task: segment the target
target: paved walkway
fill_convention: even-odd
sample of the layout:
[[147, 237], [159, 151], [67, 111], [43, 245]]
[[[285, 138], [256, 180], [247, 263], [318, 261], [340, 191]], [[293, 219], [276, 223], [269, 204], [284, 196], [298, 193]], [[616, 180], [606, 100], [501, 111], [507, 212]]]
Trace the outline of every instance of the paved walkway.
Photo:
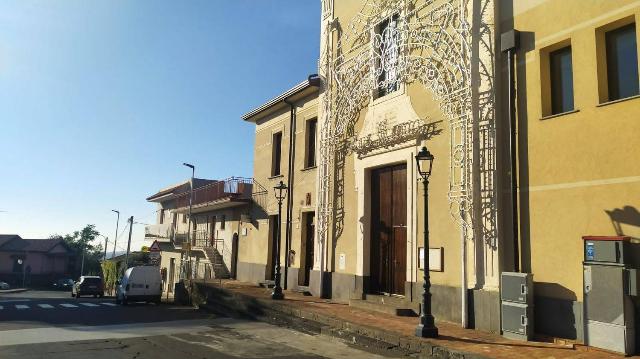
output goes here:
[[[621, 358], [621, 355], [608, 352], [578, 344], [568, 343], [522, 342], [505, 339], [500, 335], [469, 329], [463, 329], [458, 324], [441, 321], [437, 321], [440, 337], [436, 339], [422, 339], [435, 345], [458, 351], [478, 354], [489, 357], [514, 359], [523, 358]], [[419, 319], [415, 317], [401, 317], [358, 309], [345, 304], [337, 303], [293, 292], [285, 291], [286, 299], [277, 303], [308, 312], [316, 313], [321, 316], [335, 318], [336, 322], [340, 321], [374, 328], [385, 331], [391, 335], [396, 335], [414, 337], [414, 331]], [[269, 300], [270, 291], [252, 284], [229, 280], [222, 283], [222, 289], [261, 300]]]

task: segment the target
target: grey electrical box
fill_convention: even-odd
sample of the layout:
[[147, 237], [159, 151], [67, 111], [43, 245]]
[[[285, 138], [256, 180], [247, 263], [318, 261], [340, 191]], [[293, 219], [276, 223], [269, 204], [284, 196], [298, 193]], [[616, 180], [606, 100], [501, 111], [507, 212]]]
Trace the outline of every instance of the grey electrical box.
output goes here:
[[638, 294], [639, 288], [637, 268], [633, 268], [630, 262], [631, 244], [628, 237], [584, 237], [584, 259], [583, 266], [585, 335], [585, 344], [626, 354], [635, 354], [635, 309], [632, 297]]
[[533, 286], [533, 277], [531, 273], [508, 272], [503, 272], [501, 275], [500, 293], [501, 299], [501, 324], [503, 336], [511, 339], [526, 340], [530, 340], [533, 333], [533, 311], [534, 307]]
[[527, 304], [503, 301], [502, 304], [502, 318], [501, 316], [503, 336], [507, 338], [521, 340], [529, 340], [533, 333], [533, 307]]
[[514, 302], [528, 304], [533, 304], [533, 285], [532, 274], [528, 273], [507, 272], [503, 272], [501, 276], [501, 300], [504, 301]]
[[584, 238], [584, 262], [622, 264], [620, 265], [630, 264], [629, 247], [629, 241], [623, 239], [627, 237], [615, 237], [589, 236]]

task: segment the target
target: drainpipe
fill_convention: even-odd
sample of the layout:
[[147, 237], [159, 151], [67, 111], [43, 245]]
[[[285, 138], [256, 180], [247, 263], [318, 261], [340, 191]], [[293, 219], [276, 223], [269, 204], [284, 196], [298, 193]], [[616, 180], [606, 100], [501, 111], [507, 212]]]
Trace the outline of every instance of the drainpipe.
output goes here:
[[501, 51], [506, 52], [507, 56], [508, 76], [507, 75], [508, 89], [508, 101], [509, 127], [510, 139], [509, 143], [510, 149], [510, 176], [512, 199], [512, 214], [514, 258], [514, 272], [520, 272], [519, 228], [518, 205], [518, 190], [517, 167], [517, 150], [516, 99], [515, 76], [515, 53], [519, 45], [519, 33], [516, 29], [505, 32], [501, 36]]
[[289, 141], [288, 168], [287, 184], [288, 192], [287, 201], [285, 235], [285, 259], [284, 282], [281, 286], [285, 289], [287, 289], [288, 275], [288, 271], [290, 264], [290, 259], [291, 231], [292, 231], [291, 224], [293, 197], [293, 191], [292, 187], [294, 172], [295, 150], [295, 136], [296, 126], [295, 103], [289, 102], [286, 98], [282, 101], [290, 106], [290, 126]]
[[[467, 230], [466, 225], [462, 224], [461, 235], [461, 290], [461, 326], [466, 329], [468, 326], [468, 316], [467, 293], [467, 277], [466, 236]], [[463, 210], [460, 211], [461, 218], [464, 222], [464, 217], [465, 215]]]

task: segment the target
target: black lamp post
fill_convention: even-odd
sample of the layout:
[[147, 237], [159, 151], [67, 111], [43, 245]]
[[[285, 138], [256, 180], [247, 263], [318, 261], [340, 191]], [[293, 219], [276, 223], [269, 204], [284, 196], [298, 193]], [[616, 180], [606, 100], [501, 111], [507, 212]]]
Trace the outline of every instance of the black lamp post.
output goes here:
[[434, 156], [423, 146], [419, 153], [415, 156], [418, 172], [422, 178], [424, 187], [424, 254], [423, 271], [424, 275], [422, 307], [420, 319], [420, 323], [416, 328], [416, 336], [423, 337], [434, 338], [438, 336], [438, 330], [435, 325], [434, 318], [431, 312], [431, 299], [430, 286], [431, 288], [429, 269], [429, 236], [428, 213], [428, 190], [429, 178], [431, 174]]
[[281, 285], [281, 278], [280, 255], [281, 231], [281, 217], [282, 203], [286, 195], [288, 188], [281, 180], [278, 185], [274, 187], [275, 191], [276, 189], [275, 196], [278, 201], [278, 208], [277, 231], [276, 250], [275, 273], [275, 282], [274, 289], [272, 293], [271, 298], [275, 300], [279, 300], [284, 299], [284, 296]]

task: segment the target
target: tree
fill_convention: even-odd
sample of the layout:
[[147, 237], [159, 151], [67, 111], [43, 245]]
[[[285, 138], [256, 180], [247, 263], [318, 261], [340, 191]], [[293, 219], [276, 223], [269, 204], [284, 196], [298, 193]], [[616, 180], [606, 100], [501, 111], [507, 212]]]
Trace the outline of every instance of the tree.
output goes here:
[[93, 241], [98, 237], [99, 233], [95, 228], [95, 225], [89, 224], [79, 231], [75, 231], [71, 234], [67, 234], [63, 236], [57, 235], [50, 236], [50, 238], [59, 238], [63, 240], [67, 246], [71, 248], [76, 254], [76, 269], [78, 276], [80, 274], [83, 251], [84, 253], [84, 275], [99, 275], [102, 271], [100, 263], [103, 255], [103, 248], [101, 243], [93, 244]]

